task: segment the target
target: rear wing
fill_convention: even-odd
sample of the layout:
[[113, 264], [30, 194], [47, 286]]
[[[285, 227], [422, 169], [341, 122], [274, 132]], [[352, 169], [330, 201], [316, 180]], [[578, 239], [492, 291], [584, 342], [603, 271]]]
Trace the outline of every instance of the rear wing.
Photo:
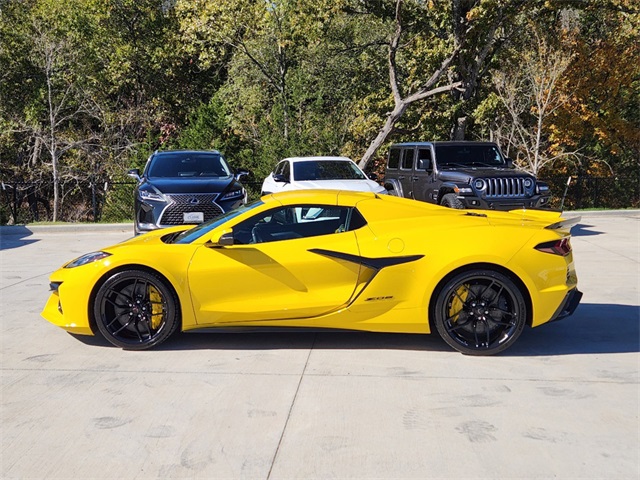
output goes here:
[[545, 227], [545, 229], [555, 230], [560, 229], [569, 228], [573, 226], [581, 220], [581, 216], [576, 217], [566, 218], [559, 221], [551, 224]]

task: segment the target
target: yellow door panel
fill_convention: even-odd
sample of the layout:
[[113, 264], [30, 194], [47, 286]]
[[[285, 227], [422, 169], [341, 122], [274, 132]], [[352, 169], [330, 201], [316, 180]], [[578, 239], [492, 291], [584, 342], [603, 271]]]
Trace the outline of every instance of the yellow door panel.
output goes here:
[[336, 234], [252, 244], [212, 248], [204, 246], [197, 250], [190, 266], [188, 276], [196, 318], [199, 325], [261, 320], [307, 318], [322, 315], [346, 305], [354, 294], [360, 271], [360, 266], [350, 261], [329, 257], [308, 251], [320, 246], [324, 249], [355, 255], [359, 254], [355, 234], [350, 231]]

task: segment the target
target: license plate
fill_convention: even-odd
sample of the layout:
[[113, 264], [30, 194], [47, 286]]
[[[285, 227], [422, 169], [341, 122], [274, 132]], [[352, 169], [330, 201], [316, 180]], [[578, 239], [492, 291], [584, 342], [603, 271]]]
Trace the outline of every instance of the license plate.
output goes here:
[[202, 223], [204, 220], [204, 213], [202, 212], [185, 212], [183, 215], [183, 219], [184, 223]]

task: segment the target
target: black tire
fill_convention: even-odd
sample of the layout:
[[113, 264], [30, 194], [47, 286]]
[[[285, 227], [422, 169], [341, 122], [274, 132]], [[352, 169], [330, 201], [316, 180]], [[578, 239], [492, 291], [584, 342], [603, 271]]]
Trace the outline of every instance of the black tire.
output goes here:
[[432, 314], [437, 331], [446, 343], [463, 354], [480, 356], [496, 354], [510, 347], [522, 333], [527, 320], [527, 308], [522, 292], [510, 278], [498, 272], [489, 270], [474, 270], [460, 273], [452, 278], [438, 291]]
[[393, 187], [389, 188], [386, 188], [386, 185], [385, 188], [387, 190], [387, 194], [393, 196], [395, 196], [399, 197], [400, 196], [397, 191]]
[[450, 193], [444, 195], [441, 201], [441, 205], [449, 208], [460, 209], [464, 209], [463, 203], [459, 200], [455, 194]]
[[157, 274], [140, 270], [125, 270], [114, 274], [101, 285], [96, 294], [93, 309], [95, 322], [102, 335], [113, 345], [130, 350], [143, 350], [159, 345], [172, 335], [181, 323], [177, 295], [171, 286]]

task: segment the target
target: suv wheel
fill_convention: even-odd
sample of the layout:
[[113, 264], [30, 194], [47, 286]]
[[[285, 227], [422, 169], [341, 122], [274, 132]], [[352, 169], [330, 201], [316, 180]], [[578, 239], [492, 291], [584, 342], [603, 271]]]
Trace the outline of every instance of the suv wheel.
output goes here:
[[459, 200], [455, 194], [450, 193], [444, 195], [441, 201], [441, 205], [449, 208], [460, 209], [464, 209], [463, 203]]

